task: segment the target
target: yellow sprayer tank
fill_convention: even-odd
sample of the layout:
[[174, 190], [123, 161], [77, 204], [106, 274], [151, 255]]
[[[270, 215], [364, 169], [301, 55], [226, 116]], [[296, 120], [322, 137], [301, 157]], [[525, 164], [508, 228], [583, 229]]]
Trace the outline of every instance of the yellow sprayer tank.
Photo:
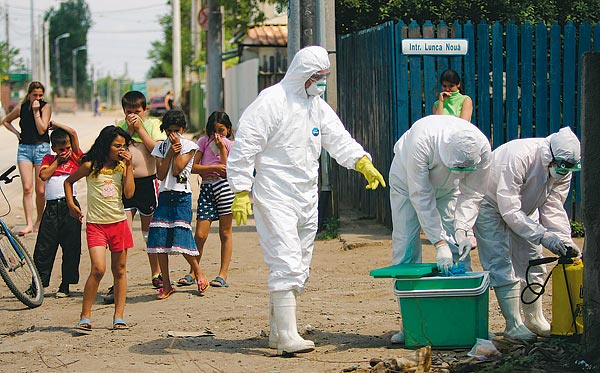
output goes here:
[[[575, 259], [573, 264], [559, 264], [552, 270], [552, 311], [551, 334], [554, 335], [567, 336], [583, 333], [583, 263], [580, 259]], [[576, 328], [573, 321], [573, 312], [575, 313]], [[567, 280], [565, 283], [565, 271]], [[574, 308], [572, 313], [571, 307]]]

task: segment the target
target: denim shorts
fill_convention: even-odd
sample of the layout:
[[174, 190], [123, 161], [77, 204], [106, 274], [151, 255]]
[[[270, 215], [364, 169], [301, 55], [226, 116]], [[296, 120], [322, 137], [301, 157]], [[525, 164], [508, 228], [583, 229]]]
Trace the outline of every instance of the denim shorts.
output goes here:
[[45, 142], [38, 144], [18, 144], [17, 162], [27, 162], [31, 163], [35, 165], [41, 165], [43, 157], [47, 154], [50, 154], [50, 144]]

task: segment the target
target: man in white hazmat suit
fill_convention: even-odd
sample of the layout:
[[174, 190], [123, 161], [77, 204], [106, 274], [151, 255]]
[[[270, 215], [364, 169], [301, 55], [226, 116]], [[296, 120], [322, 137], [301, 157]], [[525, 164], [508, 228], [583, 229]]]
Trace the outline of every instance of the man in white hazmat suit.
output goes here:
[[[464, 261], [466, 270], [470, 270], [470, 251], [474, 246], [473, 229], [488, 178], [491, 156], [491, 149], [488, 139], [476, 126], [463, 119], [447, 115], [431, 115], [416, 121], [408, 131], [404, 133], [394, 146], [394, 156], [389, 175], [393, 231], [392, 236], [393, 264], [422, 263], [422, 249], [420, 235], [421, 227], [436, 250], [436, 260], [438, 268], [446, 274], [457, 260]], [[404, 334], [402, 330], [392, 336], [391, 343], [404, 343]]]
[[[529, 260], [543, 258], [542, 245], [557, 255], [564, 255], [567, 251], [566, 246], [571, 246], [576, 254], [581, 253], [571, 239], [571, 232], [569, 219], [563, 206], [569, 192], [572, 171], [580, 171], [580, 142], [569, 127], [563, 127], [560, 131], [545, 138], [530, 138], [513, 140], [497, 148], [492, 154], [492, 163], [488, 188], [481, 206], [475, 228], [479, 249], [479, 254], [483, 268], [491, 273], [491, 284], [494, 288], [501, 310], [506, 320], [504, 335], [514, 339], [535, 340], [537, 335], [550, 336], [550, 326], [543, 314], [541, 297], [531, 304], [522, 304], [526, 323], [521, 320], [519, 307], [520, 287], [525, 285], [525, 275]], [[530, 283], [544, 283], [545, 266], [533, 266], [529, 272]], [[529, 290], [524, 293], [526, 303], [536, 298]]]
[[304, 339], [298, 334], [296, 320], [296, 296], [304, 291], [309, 275], [309, 270], [318, 222], [318, 176], [319, 158], [322, 146], [342, 166], [360, 171], [368, 181], [367, 189], [376, 189], [380, 183], [385, 188], [384, 179], [371, 163], [371, 158], [346, 130], [335, 112], [320, 96], [324, 92], [330, 65], [327, 52], [323, 47], [313, 46], [301, 49], [294, 57], [285, 76], [281, 82], [262, 91], [254, 102], [245, 110], [240, 119], [236, 139], [227, 161], [227, 174], [229, 183], [235, 194], [232, 210], [238, 225], [245, 224], [247, 215], [251, 213], [249, 192], [252, 188], [256, 226], [265, 261], [269, 268], [268, 286], [270, 294], [269, 310], [271, 329], [268, 347], [277, 348], [279, 354], [313, 351], [315, 343]]

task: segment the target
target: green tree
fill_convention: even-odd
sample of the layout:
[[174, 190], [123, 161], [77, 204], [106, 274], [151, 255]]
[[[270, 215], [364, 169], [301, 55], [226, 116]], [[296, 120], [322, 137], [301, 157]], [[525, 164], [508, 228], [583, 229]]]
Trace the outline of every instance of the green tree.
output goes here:
[[476, 22], [483, 20], [490, 22], [499, 21], [504, 23], [511, 21], [518, 23], [530, 22], [536, 23], [541, 21], [550, 24], [556, 21], [562, 25], [569, 21], [578, 23], [584, 21], [595, 23], [600, 20], [599, 0], [579, 0], [570, 2], [559, 0], [524, 0], [520, 1], [512, 0], [504, 1], [494, 0], [339, 0], [336, 3], [336, 29], [338, 34], [345, 34], [372, 27], [390, 20], [396, 21], [401, 20], [407, 23], [414, 20], [421, 24], [426, 20], [437, 22], [441, 20], [448, 22], [456, 20], [463, 22], [469, 20]]
[[3, 76], [8, 74], [12, 69], [18, 68], [24, 68], [23, 60], [18, 56], [20, 50], [15, 48], [10, 48], [6, 41], [0, 41], [0, 75]]
[[[51, 76], [54, 87], [58, 80], [58, 74], [60, 74], [62, 87], [67, 87], [72, 86], [72, 51], [81, 46], [87, 46], [87, 35], [92, 23], [90, 10], [85, 0], [68, 0], [60, 3], [59, 9], [51, 8], [46, 14], [46, 19], [50, 20], [49, 38], [51, 46], [50, 51], [50, 58], [53, 63], [50, 64]], [[86, 65], [87, 67], [87, 50], [82, 50], [77, 54], [76, 63], [77, 61], [76, 70], [78, 92], [87, 92], [90, 90], [80, 88], [85, 87], [88, 79]], [[70, 37], [59, 40], [60, 67], [55, 64], [56, 58], [54, 44], [56, 37], [68, 32]]]
[[[219, 2], [224, 8], [223, 22], [224, 26], [223, 32], [225, 43], [225, 51], [234, 48], [229, 42], [235, 35], [244, 34], [251, 25], [259, 24], [264, 21], [264, 13], [259, 10], [259, 5], [265, 3], [278, 4], [280, 8], [287, 4], [287, 0], [220, 0]], [[147, 74], [147, 78], [160, 77], [172, 77], [172, 14], [166, 14], [160, 20], [163, 30], [163, 40], [153, 42], [148, 55], [153, 64]], [[199, 52], [199, 58], [194, 61], [191, 43], [190, 16], [191, 0], [180, 0], [181, 12], [181, 36], [182, 66], [190, 66], [193, 70], [206, 63], [206, 54], [204, 49]], [[205, 33], [201, 33], [202, 44], [205, 45]], [[170, 5], [172, 1], [166, 1]]]
[[[152, 42], [152, 48], [149, 52], [148, 56], [153, 63], [147, 74], [147, 78], [162, 77], [172, 77], [172, 41], [173, 37], [172, 30], [172, 26], [173, 22], [172, 13], [168, 13], [160, 18], [160, 23], [163, 29], [163, 41], [156, 41]], [[190, 26], [191, 18], [191, 0], [180, 0], [181, 27], [181, 58], [182, 66], [192, 66], [193, 53], [191, 43], [191, 31]], [[167, 4], [171, 5], [170, 0]]]

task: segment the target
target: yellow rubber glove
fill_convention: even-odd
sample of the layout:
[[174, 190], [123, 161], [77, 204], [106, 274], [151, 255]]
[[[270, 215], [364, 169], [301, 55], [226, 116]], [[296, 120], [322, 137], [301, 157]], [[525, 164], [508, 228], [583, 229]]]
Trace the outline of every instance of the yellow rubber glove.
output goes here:
[[236, 193], [232, 205], [232, 209], [233, 217], [235, 218], [237, 226], [240, 226], [240, 222], [245, 226], [247, 222], [247, 216], [253, 214], [249, 193], [248, 191], [245, 191]]
[[366, 189], [376, 190], [380, 183], [385, 189], [386, 185], [383, 177], [380, 173], [374, 166], [367, 156], [361, 157], [356, 164], [355, 169], [363, 174], [368, 182]]

